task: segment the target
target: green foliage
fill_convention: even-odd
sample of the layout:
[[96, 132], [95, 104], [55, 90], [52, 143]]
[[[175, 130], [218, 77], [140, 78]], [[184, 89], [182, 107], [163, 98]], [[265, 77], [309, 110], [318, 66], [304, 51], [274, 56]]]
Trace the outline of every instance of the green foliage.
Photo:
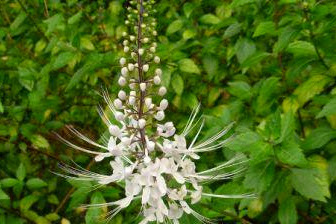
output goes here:
[[[203, 199], [196, 209], [201, 214], [230, 223], [336, 223], [336, 184], [336, 97], [335, 73], [336, 45], [336, 5], [335, 1], [253, 0], [192, 0], [188, 1], [170, 0], [160, 0], [157, 5], [158, 34], [158, 54], [163, 62], [163, 83], [168, 89], [167, 99], [172, 103], [167, 114], [180, 130], [187, 121], [190, 110], [200, 101], [207, 121], [204, 136], [211, 134], [235, 120], [235, 135], [222, 151], [202, 155], [197, 165], [201, 169], [208, 168], [227, 160], [236, 154], [244, 154], [249, 160], [245, 165], [247, 170], [232, 181], [209, 185], [206, 191], [224, 194], [257, 193], [257, 198], [240, 200], [234, 199]], [[119, 74], [118, 60], [121, 50], [121, 35], [125, 29], [124, 22], [126, 1], [55, 0], [51, 1], [3, 0], [0, 5], [0, 223], [12, 224], [21, 223], [100, 223], [108, 211], [107, 207], [83, 209], [82, 204], [114, 201], [122, 197], [122, 186], [110, 185], [96, 189], [96, 183], [68, 181], [48, 171], [58, 172], [57, 163], [74, 161], [81, 166], [107, 173], [111, 172], [109, 164], [92, 165], [92, 158], [67, 148], [56, 139], [53, 131], [70, 138], [63, 125], [70, 124], [81, 130], [90, 137], [98, 139], [104, 128], [94, 107], [102, 102], [98, 92], [107, 86], [113, 98], [118, 90], [117, 81]], [[134, 204], [109, 223], [136, 223], [139, 205]], [[186, 216], [180, 223], [198, 223]]]

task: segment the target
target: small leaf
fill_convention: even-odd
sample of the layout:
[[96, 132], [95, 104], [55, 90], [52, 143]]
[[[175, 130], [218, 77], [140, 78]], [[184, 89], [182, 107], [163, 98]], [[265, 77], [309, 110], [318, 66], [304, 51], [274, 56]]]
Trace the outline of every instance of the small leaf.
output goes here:
[[303, 149], [308, 150], [317, 149], [322, 147], [330, 141], [335, 138], [336, 138], [336, 130], [332, 129], [328, 127], [320, 127], [315, 129], [314, 129], [304, 141], [303, 140], [302, 147]]
[[33, 204], [39, 200], [39, 196], [35, 195], [29, 195], [20, 200], [20, 210], [22, 211], [29, 210], [29, 209]]
[[29, 179], [26, 184], [29, 189], [32, 190], [38, 189], [43, 187], [47, 186], [47, 183], [42, 180], [38, 178], [31, 178], [33, 179]]
[[245, 38], [238, 40], [235, 45], [235, 50], [238, 61], [241, 64], [250, 56], [254, 54], [256, 51], [256, 47], [255, 45], [252, 41]]
[[57, 70], [63, 67], [68, 64], [69, 64], [70, 60], [74, 57], [74, 53], [70, 52], [63, 52], [59, 54], [56, 59], [52, 66], [53, 70]]
[[279, 36], [278, 41], [274, 46], [274, 52], [278, 53], [279, 52], [280, 52], [286, 48], [287, 48], [288, 44], [294, 39], [299, 32], [299, 30], [294, 27], [290, 26], [288, 26], [283, 29]]
[[309, 42], [303, 41], [297, 41], [290, 43], [287, 48], [287, 52], [293, 53], [294, 55], [301, 56], [306, 56], [313, 55], [317, 54], [315, 52], [314, 46]]
[[256, 37], [261, 36], [267, 34], [269, 34], [274, 35], [275, 31], [275, 25], [273, 21], [264, 21], [266, 22], [261, 22], [257, 27], [253, 35], [253, 37]]
[[[100, 206], [98, 207], [93, 207], [89, 208], [86, 214], [85, 219], [86, 223], [89, 224], [93, 224], [104, 223], [105, 221], [103, 220], [104, 216], [104, 215], [107, 211], [107, 207]], [[91, 204], [100, 204], [105, 203], [105, 201], [103, 195], [99, 192], [95, 192], [91, 197]]]
[[36, 134], [32, 136], [31, 136], [30, 140], [35, 147], [40, 148], [49, 148], [50, 146], [48, 140], [43, 137], [43, 136]]
[[0, 113], [2, 114], [4, 112], [4, 108], [2, 103], [0, 98]]
[[205, 24], [209, 24], [214, 25], [220, 23], [221, 20], [216, 16], [212, 14], [205, 14], [207, 15], [203, 15], [200, 19], [200, 23], [201, 22]]
[[80, 44], [82, 48], [92, 51], [93, 50], [95, 50], [95, 47], [89, 36], [83, 36], [85, 37], [81, 37], [80, 40]]
[[17, 176], [18, 180], [23, 181], [25, 179], [26, 175], [26, 170], [24, 165], [22, 164], [24, 163], [21, 163], [16, 171], [16, 178]]
[[195, 3], [192, 3], [188, 2], [183, 5], [183, 10], [186, 17], [189, 18], [192, 12], [195, 8], [195, 6], [196, 8]]
[[257, 0], [233, 0], [231, 4], [232, 9], [233, 8], [241, 6], [247, 4], [255, 2]]
[[318, 114], [316, 117], [317, 118], [321, 118], [325, 116], [335, 115], [336, 113], [336, 99], [335, 97], [329, 100], [329, 101]]
[[76, 23], [81, 19], [82, 15], [82, 11], [80, 11], [68, 19], [68, 24], [75, 24]]
[[236, 23], [231, 24], [225, 31], [223, 37], [225, 39], [232, 37], [239, 33], [241, 30], [241, 24], [236, 22]]
[[181, 28], [182, 30], [183, 25], [183, 21], [179, 19], [174, 21], [168, 26], [166, 33], [168, 34], [166, 35], [170, 35], [180, 30]]
[[9, 188], [14, 186], [20, 182], [17, 179], [13, 178], [6, 178], [1, 180], [0, 179], [0, 184], [2, 188]]
[[234, 82], [230, 82], [228, 83], [229, 87], [227, 88], [230, 94], [239, 98], [240, 99], [246, 100], [251, 98], [252, 97], [251, 88], [249, 84], [245, 82], [241, 81], [236, 81]]
[[296, 224], [298, 219], [297, 214], [295, 203], [293, 197], [288, 197], [290, 198], [287, 198], [280, 203], [278, 215], [280, 223], [283, 224]]
[[193, 60], [189, 59], [181, 59], [179, 62], [179, 67], [182, 72], [191, 73], [201, 74], [200, 73], [200, 71], [196, 64], [195, 64]]
[[282, 146], [276, 150], [277, 157], [278, 157], [280, 161], [286, 164], [294, 166], [303, 166], [307, 164], [307, 160], [306, 160], [304, 155], [298, 144], [296, 143], [292, 140], [284, 142], [280, 145]]
[[251, 55], [242, 62], [241, 66], [242, 68], [246, 67], [250, 67], [255, 65], [259, 63], [264, 59], [270, 56], [272, 54], [265, 52], [257, 52]]
[[178, 95], [181, 95], [183, 91], [184, 87], [184, 82], [181, 76], [179, 75], [174, 75], [171, 82], [173, 88]]
[[10, 199], [10, 198], [0, 187], [0, 200], [6, 200]]

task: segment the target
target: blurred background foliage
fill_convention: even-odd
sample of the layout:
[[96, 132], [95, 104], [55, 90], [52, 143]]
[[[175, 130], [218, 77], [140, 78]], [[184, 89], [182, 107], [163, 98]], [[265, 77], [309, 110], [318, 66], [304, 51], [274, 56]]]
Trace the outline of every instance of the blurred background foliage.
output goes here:
[[[215, 153], [205, 154], [198, 164], [199, 169], [213, 166], [238, 153], [243, 153], [250, 158], [246, 171], [241, 177], [207, 187], [207, 191], [226, 194], [256, 191], [259, 195], [257, 199], [231, 200], [203, 199], [196, 209], [203, 214], [221, 221], [218, 223], [336, 223], [336, 200], [335, 196], [336, 164], [336, 47], [336, 1], [329, 0], [158, 0], [157, 9], [159, 54], [164, 64], [164, 83], [169, 89], [168, 98], [171, 102], [168, 118], [176, 122], [177, 127], [182, 127], [191, 109], [200, 101], [207, 121], [205, 136], [234, 121], [236, 137], [226, 148]], [[54, 131], [77, 143], [64, 128], [65, 124], [73, 125], [90, 137], [98, 139], [104, 128], [95, 109], [97, 105], [103, 103], [99, 93], [102, 88], [108, 88], [113, 98], [118, 91], [117, 80], [119, 74], [118, 59], [121, 55], [121, 34], [126, 29], [124, 25], [126, 1], [54, 0], [1, 0], [0, 6], [0, 224], [34, 223], [38, 224], [59, 223], [102, 223], [101, 218], [108, 212], [108, 208], [83, 210], [77, 207], [84, 203], [98, 203], [115, 200], [122, 197], [122, 190], [117, 184], [97, 189], [94, 183], [67, 181], [51, 172], [58, 172], [57, 163], [74, 161], [87, 169], [110, 173], [108, 164], [96, 165], [90, 157], [62, 145], [55, 136]], [[109, 223], [136, 223], [139, 205], [134, 204]], [[197, 223], [192, 218], [184, 217], [183, 223]]]

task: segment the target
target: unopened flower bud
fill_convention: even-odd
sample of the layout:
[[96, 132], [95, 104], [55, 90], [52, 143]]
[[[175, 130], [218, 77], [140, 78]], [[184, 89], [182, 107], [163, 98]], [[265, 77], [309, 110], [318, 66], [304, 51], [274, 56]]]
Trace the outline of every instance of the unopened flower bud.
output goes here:
[[130, 38], [131, 41], [134, 41], [135, 40], [135, 36], [131, 35]]
[[127, 137], [123, 137], [121, 140], [121, 141], [124, 145], [129, 146], [131, 143], [131, 139]]
[[161, 86], [158, 92], [158, 93], [160, 96], [164, 96], [165, 95], [167, 91], [165, 87], [162, 86], [162, 88]]
[[159, 62], [160, 64], [160, 58], [157, 56], [154, 57], [154, 62], [158, 64]]
[[115, 99], [114, 102], [114, 106], [118, 109], [122, 109], [123, 105], [121, 100], [119, 99]]
[[127, 67], [123, 67], [121, 70], [121, 73], [123, 76], [127, 76], [128, 72], [128, 71]]
[[166, 99], [162, 99], [160, 103], [160, 109], [163, 110], [167, 109], [168, 105], [168, 101]]
[[126, 84], [126, 79], [125, 78], [121, 76], [118, 81], [118, 84], [121, 86], [125, 86]]
[[143, 55], [144, 53], [144, 48], [143, 50], [142, 48], [138, 50], [139, 55]]
[[149, 38], [144, 38], [143, 41], [144, 43], [148, 43], [149, 42]]
[[162, 74], [162, 70], [159, 68], [158, 67], [155, 71], [155, 73], [157, 76], [161, 76]]
[[135, 52], [131, 52], [131, 57], [134, 58], [135, 58], [137, 54]]
[[117, 111], [115, 114], [115, 116], [116, 120], [120, 121], [124, 120], [124, 114], [121, 112]]
[[135, 105], [136, 99], [134, 96], [130, 96], [129, 99], [129, 104], [131, 105]]
[[145, 98], [145, 104], [149, 109], [152, 104], [152, 99], [150, 98]]
[[155, 42], [154, 42], [151, 44], [155, 47], [157, 47], [157, 43]]
[[141, 119], [138, 121], [138, 125], [140, 129], [143, 129], [146, 125], [146, 120], [145, 119]]
[[129, 71], [133, 71], [135, 67], [134, 64], [130, 63], [128, 65], [128, 69]]
[[127, 19], [125, 22], [126, 26], [127, 25], [130, 23]]
[[126, 37], [124, 36], [127, 36], [127, 32], [123, 32], [122, 35], [122, 36]]
[[136, 91], [130, 91], [130, 96], [136, 96]]
[[141, 91], [145, 91], [146, 89], [146, 85], [147, 87], [146, 83], [140, 83], [140, 87]]
[[144, 28], [146, 27], [146, 24], [141, 24], [141, 27]]
[[130, 83], [129, 86], [130, 89], [134, 90], [136, 88], [136, 84], [134, 83]]
[[159, 121], [163, 120], [165, 116], [165, 115], [163, 111], [158, 111], [156, 115], [155, 114], [155, 119], [157, 119]]
[[126, 98], [126, 92], [122, 90], [120, 90], [118, 94], [118, 98], [121, 100], [125, 100]]
[[146, 64], [144, 65], [143, 66], [143, 71], [146, 72], [149, 70], [149, 66], [150, 65]]
[[144, 159], [144, 163], [147, 164], [151, 162], [151, 160], [149, 156], [146, 156]]
[[156, 76], [155, 76], [153, 80], [154, 82], [154, 84], [159, 85], [161, 83], [161, 79], [158, 75]]
[[128, 40], [124, 40], [123, 43], [124, 46], [126, 46], [130, 43], [129, 42]]
[[153, 33], [154, 36], [157, 36], [157, 31], [154, 30]]
[[148, 141], [147, 144], [147, 148], [149, 152], [152, 152], [153, 151], [155, 147], [155, 143], [152, 141]]
[[123, 56], [120, 60], [120, 65], [122, 66], [126, 64], [126, 60]]
[[109, 127], [109, 131], [111, 135], [116, 137], [120, 135], [120, 128], [116, 125], [110, 125]]
[[125, 45], [124, 50], [125, 53], [129, 52], [129, 48], [130, 47], [126, 46]]
[[150, 47], [150, 52], [155, 53], [156, 52], [156, 48], [154, 47]]

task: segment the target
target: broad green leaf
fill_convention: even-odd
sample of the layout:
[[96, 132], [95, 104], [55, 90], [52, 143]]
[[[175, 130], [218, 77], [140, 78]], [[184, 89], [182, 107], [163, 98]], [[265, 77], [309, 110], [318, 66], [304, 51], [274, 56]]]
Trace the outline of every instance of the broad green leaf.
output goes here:
[[249, 84], [245, 82], [241, 81], [236, 81], [234, 82], [229, 82], [228, 85], [229, 85], [228, 89], [229, 93], [233, 95], [234, 96], [238, 97], [240, 99], [245, 99], [243, 100], [250, 99], [252, 95], [251, 90], [251, 88]]
[[70, 52], [63, 52], [59, 54], [56, 59], [54, 63], [53, 64], [52, 68], [53, 70], [57, 70], [63, 67], [68, 64], [69, 64], [69, 63], [74, 56], [74, 53]]
[[254, 32], [253, 37], [256, 37], [261, 36], [267, 34], [274, 35], [275, 31], [275, 25], [273, 21], [263, 21], [265, 22], [261, 22], [256, 28]]
[[205, 71], [208, 73], [209, 77], [213, 77], [216, 74], [219, 67], [219, 62], [217, 58], [217, 57], [210, 55], [206, 55], [202, 60], [204, 67]]
[[227, 147], [235, 151], [241, 152], [248, 151], [251, 146], [261, 140], [260, 136], [256, 133], [251, 131], [247, 131], [247, 132], [242, 133], [234, 137], [232, 141], [229, 142]]
[[0, 202], [2, 200], [6, 200], [10, 199], [8, 195], [0, 188]]
[[78, 20], [79, 22], [82, 16], [82, 11], [80, 11], [68, 19], [68, 23], [70, 24], [74, 24], [78, 22]]
[[242, 64], [249, 56], [253, 55], [256, 51], [256, 47], [254, 43], [250, 40], [244, 38], [238, 40], [235, 45], [235, 52], [239, 63]]
[[336, 180], [336, 156], [332, 157], [334, 158], [330, 158], [332, 159], [328, 161], [328, 171], [331, 182]]
[[250, 67], [255, 65], [259, 63], [264, 59], [270, 56], [272, 54], [265, 52], [257, 52], [251, 55], [242, 62], [241, 66], [242, 68], [246, 67]]
[[198, 67], [193, 60], [189, 59], [181, 59], [179, 62], [179, 68], [182, 72], [191, 73], [200, 74], [200, 71]]
[[306, 165], [307, 164], [307, 160], [306, 160], [304, 155], [298, 144], [292, 140], [290, 140], [282, 143], [280, 147], [277, 150], [276, 148], [276, 153], [279, 160], [283, 163], [293, 166], [297, 166], [301, 167]]
[[27, 90], [32, 91], [34, 86], [34, 82], [35, 78], [34, 77], [34, 73], [37, 73], [34, 70], [20, 67], [18, 69], [19, 77], [19, 81], [23, 87], [25, 87]]
[[229, 38], [238, 34], [241, 30], [241, 24], [237, 22], [232, 24], [225, 30], [223, 37], [225, 39]]
[[281, 119], [281, 134], [279, 139], [275, 142], [276, 144], [280, 143], [289, 137], [293, 132], [295, 128], [295, 125], [294, 116], [292, 112], [288, 112], [284, 114]]
[[166, 35], [170, 35], [182, 29], [183, 25], [183, 21], [179, 19], [174, 21], [168, 26], [166, 33], [168, 34]]
[[287, 48], [288, 44], [294, 39], [299, 32], [300, 31], [296, 28], [291, 26], [286, 26], [281, 32], [279, 36], [278, 40], [274, 46], [274, 52], [278, 53]]
[[48, 185], [47, 183], [42, 180], [38, 178], [31, 178], [33, 179], [29, 179], [26, 183], [27, 187], [32, 190], [38, 189], [44, 187]]
[[233, 0], [231, 4], [232, 9], [233, 8], [241, 6], [247, 4], [256, 2], [256, 0]]
[[314, 46], [309, 42], [305, 41], [296, 41], [291, 43], [290, 43], [287, 48], [287, 51], [294, 54], [294, 55], [299, 56], [308, 56], [317, 54], [315, 52]]
[[267, 161], [266, 163], [264, 162], [258, 164], [250, 167], [247, 172], [244, 181], [244, 186], [248, 189], [255, 189], [257, 193], [260, 193], [266, 190], [270, 185], [274, 177], [275, 171], [275, 166], [273, 162], [271, 161]]
[[14, 178], [3, 178], [5, 179], [1, 179], [0, 182], [0, 186], [3, 188], [9, 188], [14, 186], [19, 183], [19, 180], [18, 180]]
[[63, 25], [64, 19], [63, 15], [59, 13], [60, 14], [56, 14], [44, 21], [45, 24], [46, 22], [48, 29], [47, 27], [47, 32], [46, 32], [48, 35], [52, 33], [54, 31], [59, 28], [63, 28]]
[[205, 24], [209, 24], [214, 25], [220, 23], [221, 20], [216, 16], [212, 14], [205, 14], [207, 15], [203, 15], [200, 19], [200, 22]]
[[282, 201], [281, 200], [278, 213], [278, 217], [281, 224], [296, 224], [298, 219], [297, 214], [295, 202], [293, 197], [289, 197]]
[[80, 43], [81, 47], [87, 50], [93, 51], [94, 49], [95, 51], [95, 47], [89, 36], [85, 36], [80, 38]]
[[18, 180], [23, 181], [25, 179], [26, 175], [26, 171], [25, 167], [23, 163], [21, 163], [17, 169], [16, 172], [16, 178], [17, 176]]
[[184, 31], [183, 34], [183, 39], [186, 40], [190, 39], [196, 36], [197, 33], [193, 30], [188, 29]]
[[320, 118], [326, 116], [335, 115], [336, 113], [336, 98], [333, 98], [329, 100], [329, 101], [318, 114], [316, 117], [316, 118]]
[[[88, 210], [85, 217], [85, 220], [87, 224], [92, 224], [105, 223], [104, 219], [104, 215], [105, 215], [107, 211], [107, 207], [92, 207], [88, 209]], [[91, 204], [100, 204], [105, 203], [105, 201], [103, 195], [99, 192], [95, 192], [91, 197]]]
[[181, 95], [183, 91], [184, 87], [184, 82], [181, 76], [179, 75], [174, 75], [171, 81], [172, 86], [175, 91], [178, 95]]
[[308, 136], [302, 143], [302, 147], [304, 150], [308, 150], [317, 149], [322, 147], [330, 141], [335, 138], [336, 138], [336, 130], [332, 129], [328, 127], [320, 127], [318, 128], [313, 130]]
[[10, 25], [10, 30], [13, 31], [17, 30], [22, 23], [24, 22], [27, 17], [26, 13], [22, 12], [21, 12]]
[[278, 94], [280, 87], [279, 78], [277, 77], [270, 77], [263, 81], [259, 91], [255, 106], [255, 109], [258, 114], [261, 114], [266, 112], [270, 109], [273, 104], [274, 101], [275, 103], [277, 99], [276, 95]]
[[39, 200], [39, 196], [31, 194], [32, 195], [29, 195], [25, 197], [20, 200], [20, 209], [21, 211], [28, 210], [29, 210], [32, 205]]
[[189, 18], [192, 12], [195, 8], [195, 6], [196, 8], [195, 3], [188, 2], [183, 5], [183, 10], [186, 17]]
[[33, 145], [38, 148], [49, 148], [50, 146], [48, 140], [43, 137], [43, 136], [36, 134], [32, 136], [31, 137], [30, 139]]

